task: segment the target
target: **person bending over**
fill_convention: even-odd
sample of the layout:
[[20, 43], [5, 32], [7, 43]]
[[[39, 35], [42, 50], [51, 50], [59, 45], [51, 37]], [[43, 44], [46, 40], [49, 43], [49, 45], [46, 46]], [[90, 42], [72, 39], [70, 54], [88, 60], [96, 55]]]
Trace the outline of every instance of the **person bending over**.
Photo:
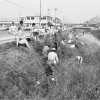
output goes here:
[[23, 29], [24, 31], [23, 27], [23, 23], [24, 22], [20, 21], [20, 26], [19, 24], [18, 31], [17, 42], [17, 46], [22, 45], [26, 45], [30, 50], [31, 52], [31, 49], [28, 42], [25, 37], [24, 34]]

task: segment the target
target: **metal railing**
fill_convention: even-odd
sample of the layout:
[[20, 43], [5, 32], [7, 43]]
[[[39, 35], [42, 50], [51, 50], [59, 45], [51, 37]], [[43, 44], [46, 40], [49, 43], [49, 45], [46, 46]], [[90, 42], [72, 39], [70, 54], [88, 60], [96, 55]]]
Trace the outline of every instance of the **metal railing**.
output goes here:
[[[5, 37], [0, 39], [0, 44], [3, 44], [8, 42], [12, 42], [16, 40], [14, 36], [10, 37]], [[25, 35], [26, 38], [30, 38], [30, 34], [26, 34], [28, 35]]]

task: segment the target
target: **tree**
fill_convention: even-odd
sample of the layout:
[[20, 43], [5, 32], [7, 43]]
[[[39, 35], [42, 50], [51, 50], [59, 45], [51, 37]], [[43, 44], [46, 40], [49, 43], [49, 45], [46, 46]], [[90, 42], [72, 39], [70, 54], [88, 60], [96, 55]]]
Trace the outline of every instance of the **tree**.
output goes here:
[[49, 27], [54, 26], [52, 23], [48, 22], [48, 25]]

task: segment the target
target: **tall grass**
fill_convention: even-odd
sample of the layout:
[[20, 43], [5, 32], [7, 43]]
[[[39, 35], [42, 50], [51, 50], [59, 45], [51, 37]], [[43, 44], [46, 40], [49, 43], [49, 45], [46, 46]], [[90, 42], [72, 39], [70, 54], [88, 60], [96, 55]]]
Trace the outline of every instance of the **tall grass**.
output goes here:
[[[52, 42], [53, 44], [54, 40], [49, 40], [49, 37], [46, 37], [44, 42], [43, 44], [39, 43], [34, 43], [30, 42], [30, 45], [32, 49], [31, 53], [28, 49], [29, 48], [21, 47], [16, 47], [14, 42], [10, 44], [10, 43], [5, 44], [0, 46], [0, 100], [99, 100], [100, 98], [100, 48], [93, 44], [82, 47], [80, 47], [76, 49], [70, 49], [68, 44], [64, 47], [60, 47], [62, 48], [58, 51], [57, 51], [59, 58], [60, 63], [57, 67], [56, 65], [55, 71], [51, 77], [55, 77], [55, 81], [48, 80], [48, 79], [45, 72], [45, 67], [48, 67], [44, 63], [42, 58], [41, 57], [42, 50], [44, 45], [47, 43]], [[83, 57], [83, 62], [81, 66], [80, 67], [76, 61], [75, 62], [75, 57], [79, 55]], [[60, 43], [62, 37], [59, 37], [59, 34], [57, 38], [58, 44]], [[61, 35], [65, 38], [66, 34], [67, 33], [65, 33]], [[41, 81], [39, 85], [38, 86], [37, 81]]]
[[[38, 85], [36, 88], [36, 81], [40, 80], [39, 79], [39, 76], [41, 76], [41, 72], [45, 71], [44, 70], [44, 67], [42, 65], [43, 62], [39, 54], [34, 51], [35, 49], [33, 48], [32, 52], [28, 52], [30, 51], [28, 49], [24, 47], [20, 47], [18, 48], [14, 46], [14, 43], [9, 44], [8, 42], [7, 44], [3, 45], [1, 45], [0, 51], [0, 81], [1, 79], [0, 86], [0, 100], [23, 100], [24, 98], [33, 97], [35, 98], [35, 95], [38, 95]], [[41, 94], [43, 94], [42, 91]], [[44, 82], [43, 84], [45, 84]], [[40, 92], [40, 89], [39, 90]]]
[[91, 33], [92, 34], [99, 39], [100, 39], [100, 30], [92, 30]]
[[[67, 59], [63, 61], [65, 62], [62, 62], [62, 66], [64, 69], [66, 77], [65, 79], [66, 81], [67, 100], [95, 100], [100, 99], [99, 97], [100, 95], [100, 90], [99, 86], [100, 82], [99, 76], [98, 73], [99, 75], [100, 65], [100, 52], [99, 47], [96, 47], [95, 50], [92, 50], [90, 49], [93, 44], [91, 45], [86, 46], [88, 47], [83, 48], [79, 48], [79, 49], [74, 51], [74, 54], [73, 51], [66, 49], [66, 52], [68, 52], [64, 54], [68, 57], [65, 58]], [[79, 55], [83, 57], [83, 63], [79, 68], [78, 65], [75, 61], [75, 58], [78, 54]], [[69, 55], [70, 53], [71, 55], [71, 56]]]

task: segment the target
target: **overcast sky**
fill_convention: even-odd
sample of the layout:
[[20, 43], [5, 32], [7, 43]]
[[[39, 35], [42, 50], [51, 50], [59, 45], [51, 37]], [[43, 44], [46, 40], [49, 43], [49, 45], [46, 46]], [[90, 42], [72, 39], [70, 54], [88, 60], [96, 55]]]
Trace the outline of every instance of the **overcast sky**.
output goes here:
[[[50, 13], [53, 18], [55, 14], [53, 9], [55, 8], [59, 9], [57, 11], [57, 17], [62, 18], [60, 19], [66, 18], [66, 21], [69, 21], [73, 23], [81, 23], [86, 21], [97, 15], [99, 16], [100, 14], [100, 0], [41, 0], [42, 4], [42, 10], [41, 8], [42, 14], [47, 14], [47, 10], [48, 8], [51, 9]], [[26, 15], [31, 14], [31, 15], [35, 13], [39, 13], [40, 6], [39, 4], [40, 0], [9, 0], [5, 1], [7, 0], [0, 0], [0, 18], [5, 17], [18, 17], [20, 15]], [[7, 1], [9, 1], [16, 4], [20, 5], [33, 10], [34, 11], [27, 10], [23, 8], [16, 6], [7, 2]]]

